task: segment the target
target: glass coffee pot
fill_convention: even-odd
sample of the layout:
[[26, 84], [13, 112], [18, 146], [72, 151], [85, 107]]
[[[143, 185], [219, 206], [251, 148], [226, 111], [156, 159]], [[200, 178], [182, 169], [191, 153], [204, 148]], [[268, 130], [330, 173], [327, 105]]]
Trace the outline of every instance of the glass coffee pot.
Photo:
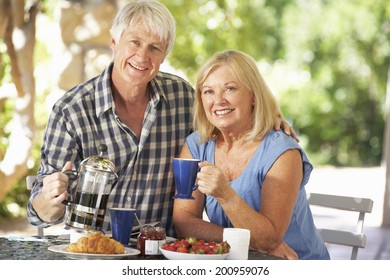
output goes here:
[[99, 147], [100, 155], [88, 157], [82, 161], [78, 171], [64, 171], [68, 175], [77, 175], [77, 184], [73, 201], [66, 200], [62, 202], [70, 207], [68, 217], [65, 224], [65, 228], [69, 227], [81, 230], [86, 230], [101, 231], [106, 210], [107, 201], [112, 188], [118, 177], [116, 173], [114, 164], [108, 159], [103, 157], [103, 153], [107, 151], [107, 146], [102, 143]]

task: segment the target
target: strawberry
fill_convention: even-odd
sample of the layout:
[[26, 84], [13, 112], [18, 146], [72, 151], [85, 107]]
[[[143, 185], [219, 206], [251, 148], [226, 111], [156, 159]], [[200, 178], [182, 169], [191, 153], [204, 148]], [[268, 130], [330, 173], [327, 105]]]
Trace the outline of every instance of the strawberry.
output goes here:
[[179, 247], [178, 249], [177, 247], [177, 252], [184, 253], [188, 253], [188, 248], [186, 247]]
[[219, 243], [217, 242], [210, 242], [208, 243], [203, 240], [199, 240], [194, 237], [189, 237], [189, 238], [178, 240], [172, 243], [167, 243], [163, 244], [161, 248], [167, 250], [179, 252], [183, 253], [200, 254], [223, 254], [228, 253], [230, 249], [230, 245], [225, 241]]

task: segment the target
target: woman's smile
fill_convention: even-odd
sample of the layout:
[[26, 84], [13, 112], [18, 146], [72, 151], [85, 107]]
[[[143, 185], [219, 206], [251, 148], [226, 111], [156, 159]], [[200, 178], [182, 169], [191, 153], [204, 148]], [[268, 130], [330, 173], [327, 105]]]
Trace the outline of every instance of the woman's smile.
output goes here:
[[235, 110], [231, 109], [225, 109], [223, 110], [215, 110], [214, 113], [215, 114], [218, 116], [223, 116], [228, 114], [232, 112], [233, 111]]

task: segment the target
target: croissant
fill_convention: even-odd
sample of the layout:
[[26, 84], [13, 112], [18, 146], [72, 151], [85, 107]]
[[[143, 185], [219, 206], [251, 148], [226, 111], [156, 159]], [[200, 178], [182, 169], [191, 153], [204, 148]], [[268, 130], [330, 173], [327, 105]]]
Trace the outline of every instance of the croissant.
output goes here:
[[94, 232], [88, 236], [81, 237], [76, 243], [72, 243], [67, 246], [65, 250], [67, 252], [81, 253], [98, 254], [122, 254], [125, 252], [125, 248], [122, 244], [115, 240], [110, 238], [107, 236], [98, 232]]

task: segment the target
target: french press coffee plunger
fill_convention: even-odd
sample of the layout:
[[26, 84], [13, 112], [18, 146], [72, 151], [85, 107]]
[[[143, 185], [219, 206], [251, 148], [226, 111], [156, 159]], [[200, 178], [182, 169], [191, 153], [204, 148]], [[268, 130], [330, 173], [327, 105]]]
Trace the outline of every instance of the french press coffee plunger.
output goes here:
[[106, 210], [107, 201], [112, 188], [118, 177], [116, 173], [114, 164], [108, 159], [103, 157], [103, 153], [107, 151], [107, 145], [101, 144], [98, 148], [100, 152], [100, 155], [88, 157], [82, 161], [78, 171], [64, 171], [68, 175], [77, 173], [77, 182], [74, 200], [72, 201], [65, 200], [63, 203], [70, 206], [68, 218], [65, 226], [82, 230], [88, 230], [101, 231]]

